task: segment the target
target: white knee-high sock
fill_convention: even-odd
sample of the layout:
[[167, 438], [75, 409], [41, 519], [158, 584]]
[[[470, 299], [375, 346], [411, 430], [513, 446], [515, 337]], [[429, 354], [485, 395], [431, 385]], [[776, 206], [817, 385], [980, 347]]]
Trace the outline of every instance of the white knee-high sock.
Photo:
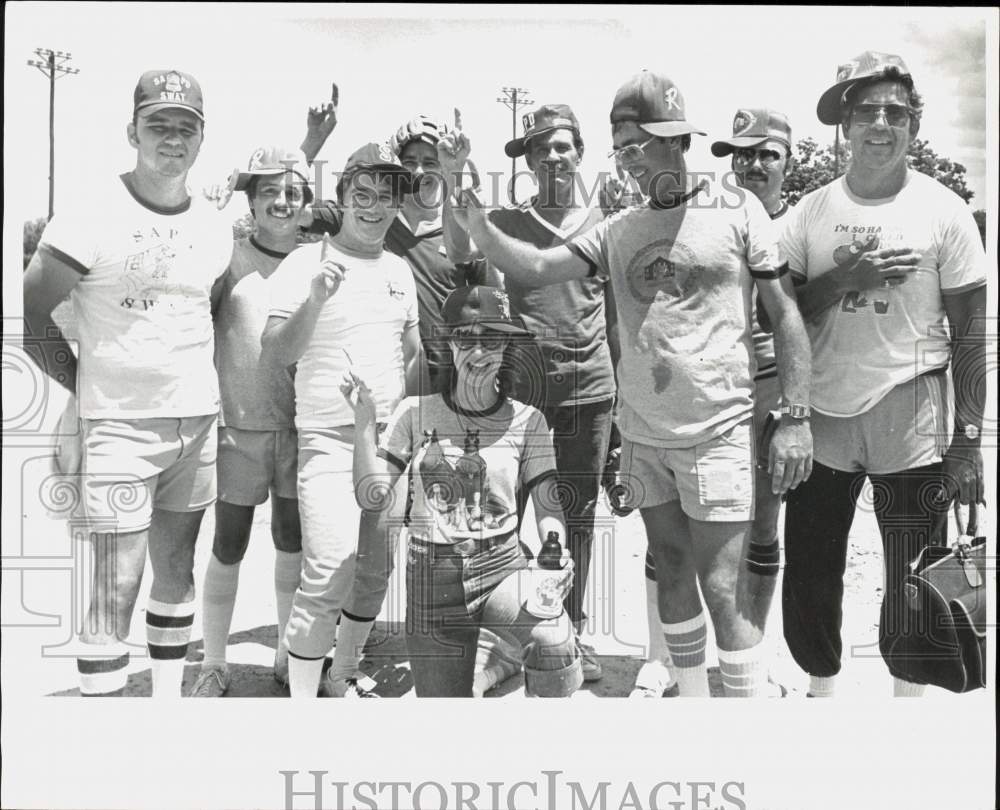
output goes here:
[[909, 682], [897, 677], [893, 677], [893, 697], [919, 697], [923, 696], [926, 685]]
[[809, 675], [809, 686], [808, 693], [814, 697], [820, 698], [823, 697], [833, 697], [835, 689], [836, 676], [825, 677]]
[[727, 697], [756, 697], [763, 696], [767, 680], [767, 671], [763, 664], [763, 644], [759, 643], [749, 648], [733, 651], [717, 650], [724, 689]]
[[194, 601], [177, 604], [166, 603], [150, 598], [146, 612], [147, 643], [152, 665], [152, 697], [180, 698], [186, 655], [193, 625]]
[[116, 641], [106, 645], [88, 645], [88, 651], [77, 658], [77, 664], [81, 697], [104, 697], [121, 695], [126, 685], [130, 655], [128, 646], [123, 642]]
[[336, 680], [353, 676], [358, 668], [364, 647], [374, 623], [374, 619], [350, 616], [346, 612], [342, 611], [337, 637], [337, 644], [335, 648], [329, 675], [332, 680]]
[[289, 689], [291, 698], [316, 698], [322, 673], [324, 657], [314, 658], [300, 658], [289, 652], [288, 662], [289, 666]]
[[285, 630], [291, 610], [292, 603], [295, 592], [299, 585], [301, 577], [301, 564], [302, 556], [301, 552], [287, 552], [276, 550], [274, 578], [277, 614], [278, 636], [277, 660], [287, 659], [288, 651], [284, 641]]
[[212, 553], [207, 568], [203, 588], [202, 620], [204, 640], [204, 655], [203, 666], [226, 665], [226, 650], [234, 609], [240, 573], [240, 563], [230, 564], [223, 563]]
[[704, 613], [700, 613], [687, 621], [672, 623], [662, 623], [663, 631], [672, 661], [672, 672], [678, 684], [679, 695], [683, 697], [710, 697], [705, 653], [707, 644], [707, 628]]

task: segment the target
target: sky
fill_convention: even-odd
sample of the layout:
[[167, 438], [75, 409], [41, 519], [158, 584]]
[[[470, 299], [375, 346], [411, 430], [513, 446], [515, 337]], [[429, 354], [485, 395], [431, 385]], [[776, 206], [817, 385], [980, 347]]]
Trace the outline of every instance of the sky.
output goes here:
[[615, 91], [631, 74], [645, 68], [671, 76], [686, 99], [688, 119], [710, 135], [695, 139], [687, 164], [700, 172], [727, 168], [708, 151], [712, 139], [729, 136], [733, 113], [739, 106], [767, 106], [789, 114], [795, 139], [807, 136], [828, 144], [835, 133], [815, 118], [815, 102], [832, 81], [838, 64], [869, 48], [903, 55], [927, 103], [920, 135], [939, 153], [967, 166], [974, 208], [987, 207], [987, 153], [996, 153], [995, 126], [985, 119], [997, 109], [995, 76], [986, 75], [996, 62], [997, 13], [995, 9], [836, 8], [768, 7], [451, 6], [220, 4], [11, 3], [5, 6], [5, 152], [7, 216], [19, 222], [47, 211], [48, 129], [48, 81], [26, 62], [38, 47], [70, 52], [79, 73], [56, 82], [56, 206], [95, 177], [132, 168], [135, 156], [125, 137], [135, 82], [146, 68], [177, 68], [195, 74], [204, 89], [207, 124], [203, 151], [190, 176], [192, 189], [222, 181], [264, 142], [301, 143], [308, 106], [328, 99], [331, 80], [340, 86], [340, 124], [319, 156], [338, 171], [349, 153], [366, 141], [383, 141], [402, 123], [420, 112], [451, 120], [453, 107], [460, 108], [478, 166], [485, 171], [511, 171], [502, 146], [511, 136], [511, 110], [496, 101], [504, 85], [528, 88], [530, 101], [569, 103], [577, 113], [586, 145], [585, 178], [611, 168], [608, 114]]

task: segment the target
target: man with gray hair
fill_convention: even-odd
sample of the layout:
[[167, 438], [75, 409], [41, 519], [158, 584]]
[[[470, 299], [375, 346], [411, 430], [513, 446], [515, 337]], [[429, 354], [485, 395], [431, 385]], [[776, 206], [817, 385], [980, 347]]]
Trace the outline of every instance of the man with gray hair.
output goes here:
[[[867, 51], [839, 67], [835, 83], [820, 97], [816, 113], [823, 124], [840, 125], [853, 153], [846, 174], [801, 199], [784, 234], [783, 249], [798, 287], [798, 301], [812, 341], [812, 421], [816, 459], [812, 478], [789, 495], [786, 512], [783, 608], [785, 638], [796, 661], [810, 676], [809, 695], [830, 696], [841, 665], [841, 608], [849, 532], [866, 477], [872, 485], [872, 505], [882, 533], [885, 585], [879, 623], [879, 647], [893, 677], [895, 696], [919, 696], [923, 691], [922, 668], [928, 665], [907, 648], [914, 633], [902, 585], [908, 564], [927, 546], [944, 543], [949, 502], [975, 503], [983, 500], [983, 466], [980, 444], [985, 393], [985, 347], [986, 259], [975, 222], [964, 202], [944, 186], [907, 166], [907, 150], [919, 131], [923, 102], [905, 62], [898, 55]], [[949, 368], [954, 390], [954, 414], [949, 404]]]

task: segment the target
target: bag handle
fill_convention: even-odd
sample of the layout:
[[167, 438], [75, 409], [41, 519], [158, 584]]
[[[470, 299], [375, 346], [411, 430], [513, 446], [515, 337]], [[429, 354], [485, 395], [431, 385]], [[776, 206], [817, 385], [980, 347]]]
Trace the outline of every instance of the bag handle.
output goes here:
[[953, 507], [956, 522], [959, 532], [959, 536], [954, 546], [955, 555], [962, 565], [969, 586], [973, 588], [979, 587], [984, 583], [974, 562], [971, 558], [971, 546], [976, 538], [985, 537], [985, 528], [983, 518], [986, 509], [980, 510], [977, 502], [966, 505], [961, 504], [956, 500]]

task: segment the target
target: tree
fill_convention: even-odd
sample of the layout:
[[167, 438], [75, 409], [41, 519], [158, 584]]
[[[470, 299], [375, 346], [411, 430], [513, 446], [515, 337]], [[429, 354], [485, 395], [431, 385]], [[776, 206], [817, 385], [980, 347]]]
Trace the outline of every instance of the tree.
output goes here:
[[[784, 183], [783, 196], [793, 206], [806, 194], [830, 182], [835, 179], [833, 146], [820, 147], [813, 138], [805, 138], [797, 142], [795, 156]], [[966, 182], [966, 168], [962, 165], [937, 155], [926, 140], [915, 138], [908, 151], [908, 162], [913, 169], [929, 176], [951, 189], [967, 203], [975, 196], [968, 188]], [[848, 142], [842, 140], [840, 144], [840, 174], [845, 172], [850, 159], [850, 147]]]
[[986, 211], [983, 209], [973, 211], [973, 216], [979, 229], [984, 248], [986, 244]]

